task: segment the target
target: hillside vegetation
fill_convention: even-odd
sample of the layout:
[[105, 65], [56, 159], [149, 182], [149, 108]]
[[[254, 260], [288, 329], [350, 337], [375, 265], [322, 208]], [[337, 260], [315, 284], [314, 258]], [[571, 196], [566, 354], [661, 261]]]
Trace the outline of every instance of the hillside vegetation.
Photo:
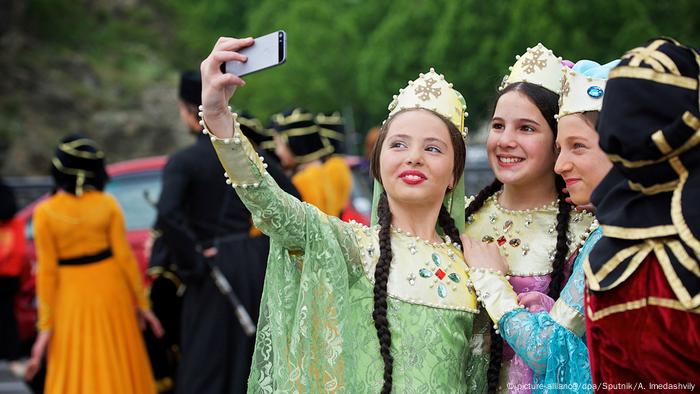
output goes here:
[[158, 154], [167, 154], [191, 141], [178, 118], [177, 89], [179, 70], [197, 68], [218, 36], [258, 36], [281, 28], [288, 32], [288, 62], [284, 66], [247, 77], [247, 86], [238, 92], [232, 105], [246, 108], [263, 118], [285, 107], [300, 105], [316, 111], [341, 110], [352, 119], [351, 125], [360, 133], [383, 119], [391, 95], [419, 72], [434, 66], [466, 96], [472, 129], [487, 119], [496, 88], [516, 55], [540, 41], [564, 58], [609, 61], [656, 35], [669, 35], [689, 44], [700, 45], [700, 16], [696, 1], [591, 0], [583, 2], [533, 0], [505, 1], [460, 0], [337, 0], [331, 1], [215, 0], [197, 1], [175, 0], [0, 0], [0, 143], [2, 173], [8, 175], [45, 174], [53, 146], [62, 135], [82, 130], [104, 146], [110, 162]]

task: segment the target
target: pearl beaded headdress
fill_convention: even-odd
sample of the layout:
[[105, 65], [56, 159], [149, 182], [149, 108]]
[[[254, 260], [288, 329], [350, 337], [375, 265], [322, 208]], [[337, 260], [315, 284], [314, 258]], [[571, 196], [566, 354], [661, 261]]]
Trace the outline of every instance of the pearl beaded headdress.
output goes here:
[[[435, 72], [434, 68], [430, 68], [429, 72], [420, 74], [416, 80], [409, 81], [407, 86], [399, 90], [399, 94], [394, 96], [388, 107], [390, 117], [402, 110], [414, 108], [420, 108], [430, 110], [441, 115], [451, 122], [461, 132], [465, 145], [468, 131], [464, 124], [465, 117], [469, 115], [466, 111], [466, 103], [462, 95], [457, 90], [453, 89], [453, 84], [445, 80], [444, 76]], [[464, 176], [456, 180], [453, 188], [445, 194], [443, 204], [453, 219], [459, 231], [463, 231], [465, 222], [464, 217]], [[384, 189], [381, 183], [375, 179], [374, 184], [372, 214], [372, 224], [376, 224], [378, 220], [377, 208], [380, 196]]]
[[562, 82], [564, 76], [564, 72], [562, 68], [562, 58], [554, 56], [553, 52], [539, 42], [534, 48], [527, 48], [525, 54], [516, 56], [516, 63], [509, 68], [510, 73], [505, 77], [499, 89], [500, 90], [504, 89], [507, 85], [520, 82], [526, 82], [541, 86], [557, 94], [561, 94]]
[[443, 75], [435, 72], [434, 68], [430, 68], [429, 73], [420, 73], [418, 78], [413, 81], [409, 81], [407, 86], [399, 90], [399, 94], [393, 96], [393, 99], [388, 108], [390, 116], [404, 109], [417, 108], [421, 108], [431, 110], [445, 117], [453, 123], [466, 139], [467, 131], [464, 125], [464, 119], [469, 115], [466, 111], [466, 103], [463, 97], [457, 90], [453, 89], [453, 84], [446, 81]]
[[603, 99], [609, 70], [618, 64], [618, 60], [602, 65], [589, 60], [581, 60], [575, 64], [572, 70], [567, 67], [563, 68], [565, 75], [561, 91], [559, 105], [560, 106], [559, 113], [554, 117], [558, 119], [566, 115], [591, 111], [600, 111], [602, 107]]

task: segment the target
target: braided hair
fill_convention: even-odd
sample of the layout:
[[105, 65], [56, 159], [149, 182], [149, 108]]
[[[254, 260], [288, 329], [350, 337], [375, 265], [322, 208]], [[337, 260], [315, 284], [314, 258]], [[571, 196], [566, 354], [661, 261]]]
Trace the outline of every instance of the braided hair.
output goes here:
[[[566, 264], [566, 260], [569, 254], [568, 239], [569, 216], [572, 206], [565, 201], [565, 196], [562, 190], [565, 186], [563, 179], [555, 175], [555, 186], [557, 190], [558, 202], [558, 212], [556, 218], [557, 239], [552, 267], [553, 268], [548, 294], [552, 298], [557, 300], [564, 285], [564, 271]], [[557, 125], [554, 115], [558, 113], [558, 95], [540, 86], [524, 82], [510, 84], [498, 94], [495, 104], [505, 94], [512, 91], [516, 91], [527, 96], [540, 111], [550, 127], [556, 139]], [[491, 341], [490, 360], [487, 373], [488, 393], [494, 393], [498, 391], [498, 387], [502, 357], [503, 341], [493, 327], [491, 333]], [[482, 208], [486, 200], [500, 190], [504, 184], [495, 178], [492, 183], [481, 190], [465, 210], [465, 217], [467, 218]]]
[[[380, 346], [380, 354], [384, 362], [382, 394], [387, 394], [391, 393], [393, 381], [393, 357], [391, 353], [391, 343], [392, 339], [387, 312], [387, 286], [393, 254], [391, 246], [391, 231], [392, 213], [389, 207], [387, 194], [383, 191], [378, 202], [377, 213], [379, 228], [379, 246], [380, 252], [377, 264], [375, 268], [373, 295], [374, 302], [372, 315]], [[421, 109], [432, 113], [442, 119], [448, 129], [452, 145], [454, 149], [454, 158], [453, 175], [455, 180], [459, 179], [463, 173], [466, 154], [466, 148], [459, 130], [448, 120], [442, 116], [432, 111]], [[370, 167], [372, 175], [381, 183], [380, 168], [380, 156], [383, 143], [386, 138], [391, 121], [402, 112], [414, 110], [409, 109], [397, 112], [382, 126], [371, 156]], [[443, 204], [438, 215], [438, 223], [444, 233], [461, 246], [459, 232], [453, 219]]]
[[556, 226], [557, 238], [554, 257], [552, 267], [552, 271], [548, 294], [554, 300], [558, 299], [561, 291], [564, 285], [564, 271], [566, 267], [566, 261], [569, 254], [568, 236], [569, 222], [569, 217], [572, 207], [569, 203], [565, 201], [566, 196], [562, 190], [565, 186], [565, 183], [561, 177], [556, 177], [555, 184], [557, 188], [558, 198], [558, 212], [556, 218]]
[[380, 354], [384, 362], [383, 384], [382, 393], [387, 394], [391, 392], [392, 383], [393, 357], [391, 354], [391, 333], [389, 329], [389, 324], [387, 316], [387, 285], [391, 262], [393, 255], [391, 247], [390, 230], [392, 215], [385, 192], [381, 195], [378, 206], [379, 240], [380, 253], [374, 276], [375, 282], [373, 290], [374, 305], [372, 314], [380, 346]]

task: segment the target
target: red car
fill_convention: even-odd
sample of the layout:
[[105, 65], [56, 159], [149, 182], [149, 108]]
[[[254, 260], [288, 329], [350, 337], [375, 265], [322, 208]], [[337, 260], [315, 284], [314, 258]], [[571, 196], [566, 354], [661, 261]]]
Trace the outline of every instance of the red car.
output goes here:
[[[116, 163], [108, 166], [107, 170], [111, 179], [104, 190], [117, 197], [125, 216], [128, 238], [141, 269], [145, 273], [148, 266], [149, 252], [146, 247], [151, 227], [155, 220], [156, 213], [155, 204], [159, 198], [161, 187], [161, 172], [167, 161], [165, 155]], [[25, 253], [25, 262], [21, 276], [21, 287], [17, 299], [16, 312], [21, 340], [26, 341], [32, 340], [36, 334], [35, 326], [37, 318], [35, 292], [36, 253], [33, 242], [32, 224], [31, 220], [34, 209], [38, 203], [48, 196], [44, 195], [20, 211], [17, 216], [26, 222], [27, 247]], [[343, 216], [344, 221], [352, 219], [368, 224], [371, 205], [371, 190], [367, 186], [367, 167], [357, 157], [347, 156], [346, 160], [353, 173], [353, 186], [351, 197]]]

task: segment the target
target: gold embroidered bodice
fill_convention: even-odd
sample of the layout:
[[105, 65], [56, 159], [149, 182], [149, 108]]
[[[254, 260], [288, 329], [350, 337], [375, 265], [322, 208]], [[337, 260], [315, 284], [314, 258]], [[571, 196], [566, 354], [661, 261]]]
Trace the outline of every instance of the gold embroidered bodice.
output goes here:
[[[393, 258], [386, 290], [391, 297], [413, 304], [430, 306], [435, 308], [461, 310], [474, 313], [478, 312], [476, 296], [473, 289], [469, 287], [467, 268], [460, 250], [450, 242], [441, 243], [429, 242], [409, 234], [396, 228], [392, 228], [391, 237]], [[356, 223], [353, 227], [358, 244], [361, 248], [362, 265], [366, 276], [373, 284], [375, 270], [379, 255], [378, 227], [370, 228]]]
[[[503, 207], [497, 202], [498, 192], [487, 199], [481, 209], [466, 219], [466, 234], [473, 239], [489, 243], [494, 242], [500, 247], [501, 253], [507, 260], [509, 267], [509, 274], [515, 276], [539, 276], [551, 274], [555, 254], [557, 233], [556, 228], [556, 218], [558, 211], [558, 201], [536, 208], [524, 210], [510, 210]], [[592, 230], [594, 216], [589, 213], [572, 210], [570, 215], [568, 236], [569, 250], [569, 256], [576, 252], [581, 246]], [[466, 202], [468, 207], [474, 197], [470, 197]]]

